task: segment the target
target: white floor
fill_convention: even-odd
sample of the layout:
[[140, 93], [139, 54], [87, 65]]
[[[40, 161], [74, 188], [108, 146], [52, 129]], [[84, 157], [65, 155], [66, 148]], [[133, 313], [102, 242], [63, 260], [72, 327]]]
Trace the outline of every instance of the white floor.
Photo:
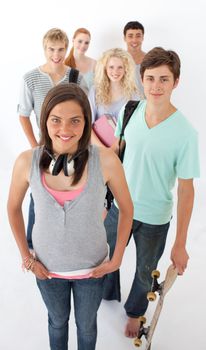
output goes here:
[[[128, 20], [137, 20], [144, 22], [146, 31], [143, 49], [147, 51], [154, 46], [160, 46], [177, 51], [180, 55], [182, 63], [182, 75], [179, 86], [175, 93], [175, 103], [190, 120], [197, 129], [200, 136], [201, 170], [201, 180], [196, 180], [196, 201], [188, 238], [188, 249], [190, 256], [188, 268], [183, 277], [179, 277], [165, 299], [165, 304], [154, 336], [152, 350], [206, 350], [206, 303], [205, 299], [206, 287], [206, 204], [206, 174], [205, 151], [206, 147], [205, 128], [205, 90], [204, 71], [206, 58], [205, 41], [205, 18], [204, 1], [173, 0], [170, 6], [165, 6], [165, 0], [138, 2], [138, 8], [135, 0], [124, 2], [118, 2], [118, 13], [116, 2], [101, 2], [89, 7], [86, 1], [78, 0], [78, 11], [76, 11], [76, 3], [61, 1], [61, 7], [69, 11], [57, 11], [56, 1], [41, 1], [41, 12], [38, 6], [32, 6], [32, 22], [31, 18], [31, 6], [28, 0], [13, 1], [7, 0], [1, 8], [1, 42], [1, 92], [0, 183], [0, 350], [49, 350], [47, 330], [47, 315], [32, 274], [22, 273], [20, 257], [8, 224], [6, 209], [6, 205], [12, 165], [17, 154], [29, 146], [20, 127], [16, 112], [16, 105], [19, 98], [20, 80], [23, 74], [37, 65], [43, 64], [44, 57], [41, 45], [42, 35], [50, 28], [58, 26], [68, 32], [71, 45], [72, 34], [75, 29], [84, 25], [90, 29], [92, 34], [91, 50], [88, 54], [97, 59], [101, 52], [115, 45], [123, 48], [122, 27]], [[126, 319], [123, 307], [132, 279], [134, 268], [134, 246], [132, 241], [126, 251], [121, 269], [122, 283], [122, 303], [112, 302], [102, 302], [98, 317], [98, 335], [97, 350], [135, 350], [132, 340], [123, 336]], [[165, 251], [159, 265], [162, 280], [170, 260], [170, 250], [175, 234], [175, 217], [171, 226]], [[76, 333], [73, 316], [70, 328], [70, 350], [76, 350]], [[149, 320], [156, 305], [150, 304], [146, 315]], [[28, 198], [25, 204], [25, 214], [28, 210]], [[101, 16], [99, 9], [102, 3]], [[38, 26], [35, 20], [38, 17]]]
[[[0, 208], [1, 212], [0, 257], [1, 280], [0, 287], [0, 350], [7, 350], [49, 350], [47, 331], [47, 315], [32, 274], [21, 272], [20, 258], [7, 221], [6, 210], [6, 204], [11, 164], [11, 160], [4, 159], [4, 172], [1, 171], [1, 199]], [[199, 180], [196, 185], [197, 191], [197, 198], [189, 233], [188, 246], [190, 257], [188, 268], [183, 277], [179, 277], [165, 299], [165, 303], [153, 340], [153, 350], [172, 350], [177, 349], [192, 350], [196, 349], [201, 350], [206, 350], [205, 325], [206, 304], [205, 300], [206, 280], [205, 268], [206, 264], [205, 254], [206, 240], [206, 225], [203, 220], [205, 215], [205, 184]], [[122, 281], [122, 303], [112, 302], [102, 302], [98, 318], [98, 335], [97, 350], [111, 350], [115, 349], [124, 350], [134, 349], [133, 341], [124, 337], [123, 333], [126, 320], [123, 305], [127, 295], [133, 274], [134, 266], [134, 245], [132, 241], [125, 253], [121, 271]], [[161, 273], [160, 281], [162, 280], [167, 267], [170, 263], [169, 254], [175, 231], [175, 218], [171, 226], [164, 255], [161, 260], [159, 266]], [[76, 339], [74, 321], [72, 315], [70, 330], [70, 349], [76, 349]], [[146, 315], [149, 321], [156, 304], [150, 304]], [[25, 204], [25, 213], [27, 210], [28, 200]]]

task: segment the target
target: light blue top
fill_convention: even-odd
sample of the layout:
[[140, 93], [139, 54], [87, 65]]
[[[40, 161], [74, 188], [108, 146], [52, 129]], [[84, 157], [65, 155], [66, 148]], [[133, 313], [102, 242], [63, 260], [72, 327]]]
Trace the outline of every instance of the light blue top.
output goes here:
[[[125, 135], [126, 147], [123, 164], [127, 181], [134, 206], [134, 219], [150, 224], [164, 224], [170, 221], [172, 214], [173, 199], [172, 190], [175, 184], [176, 178], [187, 179], [199, 177], [199, 169], [198, 146], [197, 133], [180, 111], [177, 111], [165, 120], [152, 128], [148, 127], [145, 120], [145, 115], [146, 101], [142, 100], [133, 114], [125, 130]], [[115, 133], [118, 138], [121, 130], [123, 113], [122, 108]]]
[[[98, 119], [100, 117], [105, 114], [110, 115], [116, 119], [117, 121], [119, 113], [122, 107], [127, 103], [128, 99], [124, 97], [114, 102], [109, 105], [97, 105], [96, 103], [95, 96], [96, 94], [94, 86], [93, 85], [89, 92], [89, 94], [88, 96], [91, 108], [92, 114], [92, 123]], [[134, 100], [139, 100], [139, 96], [136, 94], [134, 94], [131, 99]]]
[[87, 72], [83, 74], [84, 73], [82, 73], [84, 80], [85, 81], [88, 88], [88, 92], [91, 87], [92, 87], [93, 83], [94, 76], [94, 72], [95, 71], [91, 70]]

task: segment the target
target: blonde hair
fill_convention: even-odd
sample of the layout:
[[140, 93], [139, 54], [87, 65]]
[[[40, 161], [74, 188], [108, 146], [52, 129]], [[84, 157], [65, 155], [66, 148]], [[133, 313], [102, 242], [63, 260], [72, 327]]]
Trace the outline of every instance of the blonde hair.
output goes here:
[[67, 49], [69, 44], [69, 41], [66, 32], [58, 28], [52, 28], [44, 35], [43, 40], [43, 46], [45, 50], [48, 41], [57, 42], [55, 41], [60, 41], [65, 43], [65, 47], [67, 51]]
[[130, 54], [126, 51], [120, 48], [115, 48], [106, 51], [97, 62], [95, 69], [94, 83], [96, 94], [96, 101], [97, 105], [104, 104], [102, 105], [107, 105], [112, 102], [112, 98], [111, 94], [110, 87], [111, 82], [107, 75], [106, 71], [106, 67], [109, 60], [114, 57], [122, 60], [125, 72], [125, 73], [121, 81], [123, 95], [127, 100], [131, 99], [134, 94], [138, 94], [138, 89], [135, 80], [135, 64]]
[[[72, 47], [69, 53], [69, 54], [65, 60], [64, 64], [70, 67], [75, 68], [76, 68], [76, 65], [74, 55], [74, 47]], [[87, 34], [91, 39], [91, 35], [89, 31], [85, 28], [79, 28], [74, 32], [73, 39], [75, 39], [78, 34]]]

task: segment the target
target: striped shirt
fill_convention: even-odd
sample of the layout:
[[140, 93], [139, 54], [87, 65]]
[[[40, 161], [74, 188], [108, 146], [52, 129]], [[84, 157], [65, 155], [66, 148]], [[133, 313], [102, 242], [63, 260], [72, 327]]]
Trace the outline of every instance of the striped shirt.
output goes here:
[[[20, 97], [18, 106], [17, 110], [20, 115], [26, 117], [30, 117], [32, 111], [34, 111], [38, 128], [40, 128], [40, 119], [41, 109], [44, 99], [47, 95], [48, 91], [56, 85], [52, 80], [50, 76], [46, 73], [41, 71], [42, 70], [38, 67], [26, 73], [23, 77], [21, 86], [20, 91]], [[87, 94], [87, 85], [83, 78], [83, 76], [79, 73], [77, 82]], [[65, 75], [57, 84], [64, 84], [69, 82], [69, 77], [71, 68], [69, 66]]]

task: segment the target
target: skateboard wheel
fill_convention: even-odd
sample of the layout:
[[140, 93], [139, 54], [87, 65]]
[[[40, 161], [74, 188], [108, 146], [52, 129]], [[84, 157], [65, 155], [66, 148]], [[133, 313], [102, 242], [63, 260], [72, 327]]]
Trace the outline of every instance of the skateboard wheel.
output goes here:
[[151, 277], [154, 278], [159, 278], [160, 276], [160, 272], [157, 270], [153, 270], [151, 274]]
[[146, 318], [144, 316], [140, 316], [139, 319], [139, 321], [143, 324], [147, 323], [146, 322]]
[[134, 344], [136, 347], [140, 347], [142, 344], [142, 343], [141, 339], [137, 338], [134, 339]]
[[156, 299], [156, 294], [153, 292], [149, 292], [148, 291], [147, 296], [148, 301], [155, 301]]

